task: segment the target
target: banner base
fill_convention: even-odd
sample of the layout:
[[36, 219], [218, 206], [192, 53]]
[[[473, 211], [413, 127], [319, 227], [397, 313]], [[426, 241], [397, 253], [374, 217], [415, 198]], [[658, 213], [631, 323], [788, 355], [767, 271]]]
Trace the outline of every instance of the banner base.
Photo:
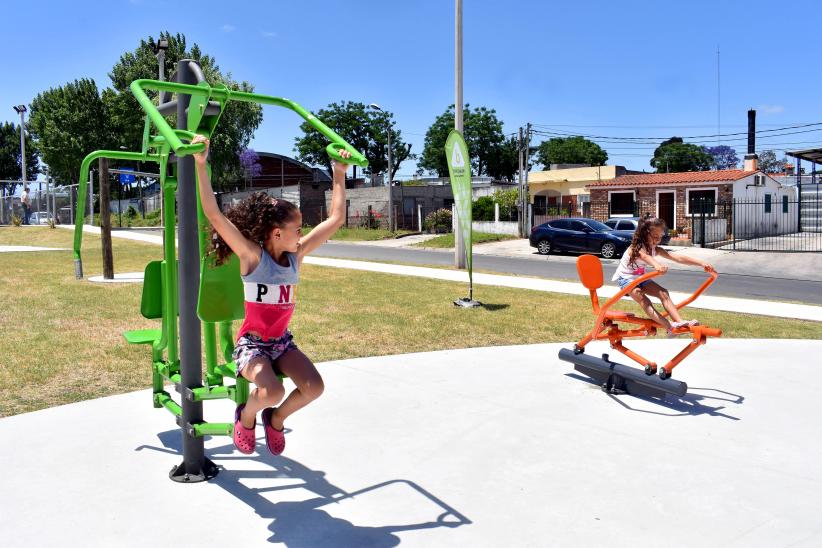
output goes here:
[[454, 305], [460, 307], [468, 308], [481, 307], [482, 303], [474, 300], [470, 298], [466, 297], [467, 298], [461, 298], [454, 301]]

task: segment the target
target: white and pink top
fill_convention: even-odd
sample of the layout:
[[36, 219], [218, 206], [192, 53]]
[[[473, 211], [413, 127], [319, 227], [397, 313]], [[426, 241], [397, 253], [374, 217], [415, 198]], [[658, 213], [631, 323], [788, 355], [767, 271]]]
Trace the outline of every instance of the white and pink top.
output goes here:
[[[634, 262], [629, 264], [630, 258], [630, 248], [624, 252], [611, 281], [616, 281], [620, 278], [631, 281], [643, 275], [651, 269], [651, 265], [637, 256]], [[651, 256], [656, 256], [656, 246], [651, 251]]]
[[248, 333], [252, 333], [264, 339], [278, 339], [284, 335], [287, 329], [296, 304], [296, 291], [299, 279], [297, 254], [285, 253], [289, 260], [289, 266], [282, 266], [276, 263], [266, 250], [262, 248], [260, 261], [256, 268], [246, 276], [241, 276], [244, 285], [245, 319], [238, 332], [238, 338]]

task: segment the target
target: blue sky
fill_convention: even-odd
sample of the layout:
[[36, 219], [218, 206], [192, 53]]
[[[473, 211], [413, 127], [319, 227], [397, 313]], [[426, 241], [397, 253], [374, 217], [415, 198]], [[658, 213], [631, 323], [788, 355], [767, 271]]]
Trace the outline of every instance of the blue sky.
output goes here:
[[[759, 130], [822, 121], [822, 105], [818, 99], [822, 79], [811, 63], [821, 53], [818, 39], [806, 23], [819, 11], [813, 1], [708, 1], [672, 2], [646, 1], [509, 2], [464, 0], [464, 97], [470, 105], [494, 108], [508, 133], [531, 121], [538, 128], [601, 136], [654, 137], [712, 135], [717, 133], [717, 46], [721, 52], [720, 120], [722, 133], [745, 132], [747, 108], [757, 108]], [[422, 0], [399, 2], [369, 0], [192, 2], [127, 0], [59, 2], [50, 0], [5, 1], [0, 97], [0, 119], [19, 122], [11, 105], [27, 103], [40, 91], [82, 77], [92, 77], [101, 88], [110, 84], [106, 73], [124, 51], [136, 49], [140, 39], [166, 30], [185, 34], [190, 45], [195, 42], [237, 80], [249, 80], [262, 93], [290, 98], [315, 111], [336, 100], [375, 102], [392, 111], [406, 141], [420, 153], [427, 128], [454, 99], [453, 52], [454, 0]], [[300, 120], [292, 113], [268, 107], [251, 147], [259, 150], [291, 155]], [[603, 142], [612, 164], [648, 170], [654, 146]], [[822, 129], [808, 133], [758, 138], [757, 148], [794, 149], [822, 145]], [[745, 153], [744, 135], [721, 141], [735, 146], [740, 157]], [[400, 176], [413, 174], [414, 164], [408, 161], [400, 168]], [[716, 137], [691, 140], [716, 144]], [[8, 19], [11, 12], [19, 14], [19, 24]]]

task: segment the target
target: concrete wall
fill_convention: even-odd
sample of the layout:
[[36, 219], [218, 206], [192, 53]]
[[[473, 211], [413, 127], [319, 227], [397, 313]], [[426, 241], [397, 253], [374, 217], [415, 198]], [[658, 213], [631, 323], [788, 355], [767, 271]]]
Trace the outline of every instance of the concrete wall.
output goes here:
[[472, 230], [479, 232], [483, 232], [497, 234], [503, 234], [518, 235], [519, 233], [518, 222], [513, 222], [475, 221], [472, 224]]
[[[415, 229], [418, 225], [418, 204], [422, 209], [423, 217], [435, 209], [445, 208], [450, 209], [453, 202], [453, 197], [450, 185], [433, 185], [429, 186], [392, 186], [392, 199], [398, 227], [403, 228]], [[362, 219], [368, 216], [369, 208], [380, 226], [387, 227], [388, 219], [388, 187], [363, 187], [365, 188], [347, 189], [346, 194], [346, 199], [348, 203], [348, 215], [349, 225], [356, 224]], [[326, 211], [330, 207], [332, 191], [328, 190], [325, 194]]]

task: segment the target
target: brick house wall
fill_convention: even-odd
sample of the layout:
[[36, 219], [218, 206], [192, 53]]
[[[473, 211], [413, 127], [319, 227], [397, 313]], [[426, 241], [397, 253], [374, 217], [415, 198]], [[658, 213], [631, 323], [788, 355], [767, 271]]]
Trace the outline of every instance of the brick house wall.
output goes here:
[[731, 201], [733, 197], [733, 185], [729, 183], [695, 183], [685, 185], [665, 186], [594, 188], [590, 188], [591, 204], [591, 217], [600, 221], [605, 221], [610, 217], [609, 196], [609, 191], [634, 191], [638, 216], [642, 217], [648, 214], [652, 216], [657, 216], [657, 191], [664, 190], [675, 190], [675, 205], [676, 227], [690, 232], [690, 219], [686, 214], [686, 190], [693, 190], [717, 188], [717, 202]]

